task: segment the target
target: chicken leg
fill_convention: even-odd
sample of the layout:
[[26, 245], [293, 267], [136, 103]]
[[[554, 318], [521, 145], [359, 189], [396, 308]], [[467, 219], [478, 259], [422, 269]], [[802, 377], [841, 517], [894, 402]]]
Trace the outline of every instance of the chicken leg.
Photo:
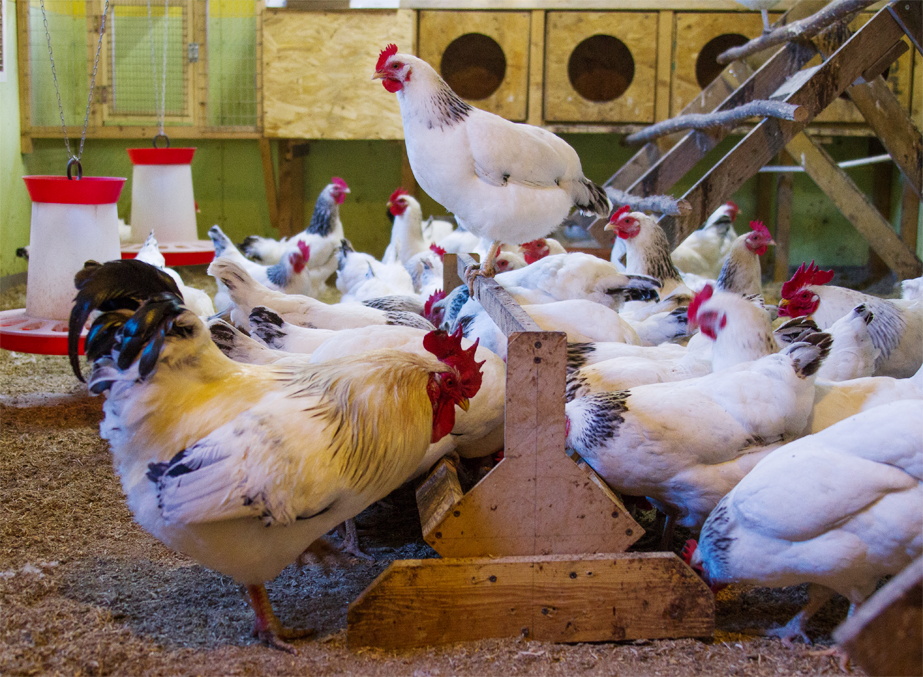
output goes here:
[[474, 291], [473, 287], [475, 278], [480, 277], [486, 277], [491, 278], [495, 276], [497, 271], [496, 266], [496, 259], [502, 243], [498, 241], [493, 241], [483, 263], [470, 266], [465, 270], [465, 276], [471, 297], [474, 298]]
[[249, 596], [249, 602], [256, 615], [253, 633], [260, 641], [271, 647], [293, 654], [297, 653], [296, 648], [282, 640], [305, 638], [313, 633], [314, 629], [296, 629], [283, 626], [274, 613], [264, 584], [246, 585]]
[[834, 596], [835, 592], [831, 588], [811, 583], [808, 589], [809, 600], [807, 605], [784, 626], [770, 629], [765, 631], [765, 635], [779, 637], [787, 648], [793, 648], [792, 640], [799, 637], [809, 646], [811, 642], [805, 631], [806, 621]]

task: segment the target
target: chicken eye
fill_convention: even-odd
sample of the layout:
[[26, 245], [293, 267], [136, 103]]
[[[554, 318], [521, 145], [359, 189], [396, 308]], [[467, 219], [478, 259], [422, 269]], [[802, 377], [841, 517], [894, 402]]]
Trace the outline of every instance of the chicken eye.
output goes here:
[[399, 62], [392, 62], [391, 66], [394, 70], [398, 70], [402, 68], [403, 67], [403, 63]]

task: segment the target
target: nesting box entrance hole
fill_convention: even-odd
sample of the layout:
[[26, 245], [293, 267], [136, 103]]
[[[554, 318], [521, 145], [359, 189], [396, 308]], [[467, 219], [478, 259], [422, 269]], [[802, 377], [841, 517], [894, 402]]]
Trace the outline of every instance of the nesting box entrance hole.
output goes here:
[[633, 80], [635, 68], [633, 56], [627, 46], [620, 40], [610, 35], [597, 34], [580, 42], [570, 56], [568, 64], [568, 77], [573, 88], [585, 99], [596, 102], [607, 102], [615, 100], [627, 90]]
[[726, 50], [748, 43], [750, 39], [743, 35], [735, 33], [721, 34], [707, 42], [700, 52], [696, 60], [695, 73], [697, 82], [700, 88], [704, 89], [724, 70], [725, 66], [717, 62], [717, 57]]
[[505, 76], [507, 63], [503, 49], [493, 38], [479, 33], [469, 33], [459, 37], [450, 43], [443, 54], [440, 66], [441, 75], [455, 92], [464, 99], [481, 100], [490, 97], [500, 86]]

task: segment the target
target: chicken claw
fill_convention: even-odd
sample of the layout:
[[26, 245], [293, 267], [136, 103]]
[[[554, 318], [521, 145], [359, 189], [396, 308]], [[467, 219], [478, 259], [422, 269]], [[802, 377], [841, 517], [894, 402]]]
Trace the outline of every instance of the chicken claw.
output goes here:
[[467, 267], [465, 271], [465, 277], [469, 290], [470, 297], [474, 298], [474, 280], [478, 277], [484, 277], [491, 278], [495, 276], [497, 272], [496, 263], [496, 258], [503, 243], [494, 240], [491, 245], [485, 260], [482, 264], [474, 264]]
[[256, 617], [252, 635], [268, 646], [292, 654], [297, 654], [295, 647], [282, 640], [300, 639], [314, 634], [314, 628], [296, 629], [283, 626], [274, 613], [264, 585], [258, 585], [248, 585], [249, 602], [254, 610]]
[[344, 529], [344, 533], [342, 547], [343, 552], [351, 554], [355, 557], [369, 561], [375, 561], [374, 557], [366, 553], [360, 548], [357, 529], [353, 518], [345, 521], [342, 525]]
[[806, 652], [806, 655], [815, 656], [824, 656], [837, 659], [837, 663], [839, 668], [842, 673], [847, 673], [851, 672], [849, 665], [850, 657], [848, 652], [838, 646], [834, 645], [833, 647], [824, 650], [810, 651]]

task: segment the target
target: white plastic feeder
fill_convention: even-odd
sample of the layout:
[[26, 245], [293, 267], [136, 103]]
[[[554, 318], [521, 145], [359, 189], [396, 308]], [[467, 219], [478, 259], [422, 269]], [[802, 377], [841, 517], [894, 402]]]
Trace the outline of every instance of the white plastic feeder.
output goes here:
[[193, 194], [191, 163], [196, 148], [135, 148], [127, 150], [133, 166], [132, 201], [130, 221], [132, 242], [142, 243], [153, 229], [158, 241], [164, 243], [197, 241], [195, 200]]
[[0, 312], [0, 347], [23, 352], [49, 354], [67, 354], [67, 323], [75, 295], [74, 276], [89, 259], [103, 262], [120, 258], [117, 209], [116, 204], [126, 179], [110, 177], [87, 177], [72, 180], [62, 176], [25, 176], [24, 180], [32, 202], [26, 309]]

